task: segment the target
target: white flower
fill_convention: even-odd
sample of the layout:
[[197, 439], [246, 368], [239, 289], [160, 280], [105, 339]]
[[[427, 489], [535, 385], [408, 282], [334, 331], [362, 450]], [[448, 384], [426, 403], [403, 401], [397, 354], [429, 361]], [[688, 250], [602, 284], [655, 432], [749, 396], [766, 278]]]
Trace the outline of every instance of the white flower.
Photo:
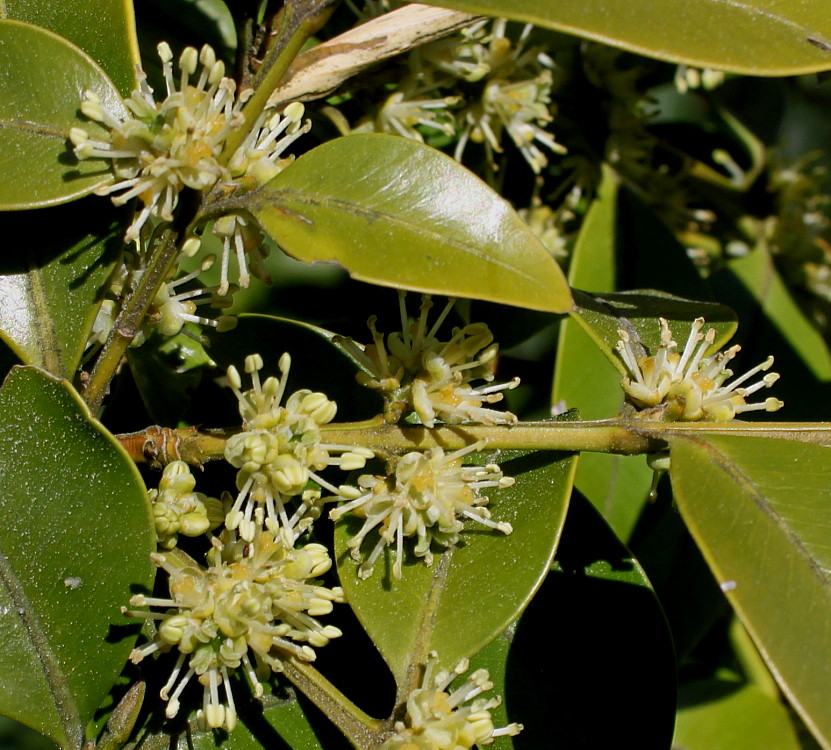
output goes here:
[[337, 520], [349, 513], [365, 519], [362, 529], [347, 543], [355, 560], [361, 560], [360, 547], [369, 532], [378, 526], [379, 540], [357, 572], [362, 579], [372, 574], [376, 560], [387, 545], [396, 544], [396, 557], [392, 572], [395, 578], [401, 578], [405, 537], [417, 536], [414, 555], [424, 558], [426, 565], [432, 565], [431, 545], [434, 541], [446, 547], [456, 544], [459, 534], [464, 528], [463, 519], [469, 519], [506, 534], [513, 532], [508, 522], [494, 522], [485, 506], [490, 499], [481, 492], [488, 488], [505, 488], [515, 483], [513, 478], [503, 476], [501, 469], [494, 462], [483, 466], [463, 466], [463, 458], [469, 454], [483, 449], [484, 443], [480, 442], [447, 455], [439, 446], [423, 453], [411, 452], [399, 458], [390, 477], [363, 475], [358, 479], [359, 489], [343, 485], [339, 490], [339, 496], [351, 500], [328, 513], [331, 520]]
[[[149, 644], [133, 650], [130, 658], [135, 664], [157, 651], [178, 650], [176, 665], [159, 695], [168, 702], [166, 714], [169, 719], [178, 714], [181, 694], [194, 675], [203, 687], [203, 709], [198, 716], [208, 728], [224, 727], [230, 732], [236, 724], [236, 709], [228, 675], [242, 665], [255, 697], [263, 696], [261, 682], [273, 671], [281, 672], [283, 659], [290, 656], [310, 662], [316, 658], [312, 647], [320, 647], [342, 634], [337, 627], [321, 625], [315, 618], [330, 613], [334, 602], [344, 602], [343, 589], [320, 587], [315, 579], [332, 565], [325, 547], [312, 543], [298, 550], [270, 532], [260, 529], [249, 543], [243, 543], [227, 530], [209, 554], [209, 566], [204, 568], [180, 551], [152, 555], [155, 563], [169, 574], [169, 599], [135, 595], [130, 601], [131, 607], [161, 607], [165, 612], [123, 610], [130, 616], [159, 620], [155, 637]], [[219, 694], [220, 686], [224, 691], [224, 700]]]
[[741, 349], [736, 345], [725, 351], [705, 357], [706, 351], [712, 347], [716, 333], [713, 328], [701, 334], [704, 318], [695, 319], [683, 351], [679, 353], [666, 319], [660, 318], [661, 342], [654, 355], [646, 356], [640, 345], [636, 345], [626, 331], [619, 330], [620, 339], [617, 344], [617, 351], [629, 374], [622, 379], [622, 386], [630, 403], [644, 413], [645, 418], [672, 421], [696, 421], [700, 420], [729, 421], [741, 413], [761, 410], [772, 412], [782, 408], [783, 402], [771, 396], [761, 403], [747, 403], [746, 399], [760, 389], [772, 386], [780, 376], [776, 373], [769, 373], [753, 384], [743, 385], [761, 371], [766, 371], [773, 365], [773, 356], [729, 383], [725, 383], [734, 375], [727, 365]]
[[[374, 316], [368, 321], [374, 344], [363, 347], [349, 339], [339, 338], [335, 340], [363, 366], [364, 371], [358, 375], [358, 381], [365, 386], [381, 392], [386, 401], [386, 418], [393, 423], [404, 414], [414, 414], [423, 425], [433, 428], [437, 419], [450, 424], [473, 422], [485, 424], [516, 423], [516, 415], [484, 407], [503, 399], [503, 390], [515, 388], [519, 383], [518, 377], [504, 384], [493, 384], [498, 348], [488, 327], [481, 322], [454, 329], [447, 342], [439, 340], [438, 332], [456, 301], [451, 299], [430, 328], [426, 321], [433, 302], [428, 295], [423, 295], [419, 318], [411, 325], [407, 316], [404, 293], [399, 299], [402, 330], [388, 335], [386, 339], [376, 330]], [[483, 385], [472, 386], [473, 381], [484, 381]]]
[[[221, 182], [228, 192], [256, 190], [280, 172], [293, 158], [284, 155], [287, 148], [312, 127], [309, 120], [303, 122], [304, 106], [300, 103], [289, 104], [281, 114], [269, 108], [262, 113], [226, 165], [220, 158], [229, 135], [245, 126], [242, 108], [252, 92], [248, 89], [237, 93], [235, 81], [224, 76], [224, 64], [206, 44], [199, 53], [189, 46], [180, 54], [178, 80], [173, 75], [172, 51], [165, 41], [158, 45], [168, 96], [157, 103], [144, 73], [139, 70], [140, 85], [124, 102], [129, 113], [109, 110], [92, 91], [85, 92], [80, 111], [109, 130], [108, 140], [95, 140], [81, 127], [72, 128], [69, 135], [78, 159], [112, 159], [114, 182], [95, 191], [98, 195], [111, 195], [114, 205], [122, 205], [137, 197], [143, 206], [126, 232], [126, 241], [138, 240], [143, 227], [151, 216], [165, 222], [172, 221], [180, 192], [185, 188], [203, 191]], [[245, 288], [250, 280], [245, 254], [249, 256], [253, 274], [261, 278], [268, 278], [262, 263], [265, 253], [260, 233], [241, 215], [233, 215], [216, 220], [212, 230], [223, 239], [222, 277], [218, 294], [225, 295], [229, 290], [228, 269], [232, 249], [239, 267], [239, 284]]]
[[463, 658], [452, 672], [441, 670], [437, 672], [438, 658], [436, 652], [429, 652], [420, 688], [414, 689], [407, 699], [405, 719], [395, 723], [395, 733], [384, 742], [381, 750], [462, 750], [492, 743], [495, 738], [502, 736], [515, 736], [523, 729], [522, 725], [513, 723], [501, 728], [495, 728], [489, 711], [500, 705], [501, 699], [497, 697], [487, 699], [478, 696], [493, 688], [487, 669], [478, 669], [469, 676], [462, 685], [450, 691], [450, 684], [469, 669], [469, 661]]
[[[279, 363], [281, 378], [270, 377], [261, 383], [259, 375], [264, 363], [260, 355], [251, 355], [245, 359], [245, 369], [252, 379], [252, 389], [242, 392], [240, 374], [233, 366], [228, 369], [229, 382], [237, 398], [244, 430], [228, 440], [225, 449], [226, 460], [240, 470], [237, 476], [238, 495], [227, 515], [226, 524], [229, 529], [239, 529], [240, 536], [247, 541], [256, 533], [256, 523], [252, 520], [258, 507], [264, 507], [266, 526], [275, 531], [281, 527], [294, 540], [311, 522], [315, 513], [319, 513], [320, 492], [309, 487], [310, 481], [334, 493], [338, 490], [317, 473], [334, 465], [345, 471], [359, 470], [374, 453], [368, 449], [356, 446], [323, 443], [320, 428], [334, 418], [338, 406], [323, 394], [305, 389], [294, 392], [282, 406], [291, 360], [285, 353]], [[296, 496], [301, 496], [301, 505], [290, 518], [284, 502]]]
[[[95, 191], [99, 195], [119, 194], [112, 197], [113, 204], [122, 205], [137, 197], [143, 206], [126, 233], [127, 242], [137, 239], [143, 226], [151, 215], [170, 222], [182, 188], [203, 190], [212, 186], [228, 173], [218, 159], [228, 135], [241, 127], [246, 120], [239, 110], [252, 92], [244, 91], [237, 98], [235, 82], [224, 76], [224, 64], [206, 44], [199, 53], [189, 46], [182, 53], [179, 60], [180, 79], [174, 80], [171, 49], [166, 42], [158, 45], [168, 96], [157, 104], [143, 72], [139, 71], [139, 87], [124, 102], [133, 116], [124, 118], [108, 109], [92, 91], [85, 92], [81, 110], [87, 117], [100, 123], [110, 130], [108, 141], [91, 139], [83, 128], [73, 128], [69, 135], [79, 159], [97, 158], [113, 160], [114, 182]], [[202, 69], [194, 84], [190, 82], [200, 64]]]

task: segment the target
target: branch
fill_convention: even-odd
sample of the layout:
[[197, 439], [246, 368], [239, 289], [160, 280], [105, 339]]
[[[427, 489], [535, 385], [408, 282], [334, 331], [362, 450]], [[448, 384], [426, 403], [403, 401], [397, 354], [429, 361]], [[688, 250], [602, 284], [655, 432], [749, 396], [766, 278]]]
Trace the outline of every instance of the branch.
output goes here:
[[[553, 450], [571, 452], [585, 451], [626, 455], [644, 454], [666, 449], [668, 437], [678, 434], [691, 436], [728, 435], [773, 438], [831, 446], [831, 423], [766, 422], [762, 423], [733, 422], [657, 423], [618, 419], [576, 422], [521, 422], [515, 425], [452, 425], [431, 429], [415, 426], [386, 425], [381, 422], [335, 423], [321, 427], [326, 442], [357, 445], [372, 449], [380, 455], [427, 449], [438, 445], [447, 450], [455, 450], [485, 439], [488, 449]], [[225, 441], [235, 432], [220, 431], [200, 432], [195, 428], [172, 429], [153, 426], [142, 431], [116, 436], [135, 462], [162, 465], [178, 459], [197, 466], [209, 461], [224, 458]]]

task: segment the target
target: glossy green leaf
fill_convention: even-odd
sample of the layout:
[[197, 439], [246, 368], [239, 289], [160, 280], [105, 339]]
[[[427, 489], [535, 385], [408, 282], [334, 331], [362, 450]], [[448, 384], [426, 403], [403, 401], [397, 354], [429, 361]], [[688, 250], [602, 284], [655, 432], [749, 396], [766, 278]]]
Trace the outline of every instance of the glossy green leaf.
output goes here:
[[569, 289], [556, 262], [510, 205], [477, 177], [440, 151], [404, 138], [384, 135], [356, 135], [330, 141], [301, 157], [260, 190], [232, 202], [252, 212], [269, 235], [289, 254], [305, 262], [332, 261], [342, 264], [355, 279], [417, 291], [480, 299], [555, 313], [568, 311], [572, 305]]
[[83, 51], [62, 37], [36, 26], [12, 20], [0, 20], [0, 153], [0, 211], [39, 207], [71, 201], [88, 193], [112, 178], [104, 163], [95, 159], [79, 161], [74, 157], [68, 138], [70, 127], [82, 125], [94, 137], [100, 137], [107, 132], [96, 123], [79, 119], [79, 109], [84, 91], [93, 90], [107, 107], [115, 113], [126, 112], [118, 91], [97, 63]]
[[594, 295], [574, 290], [574, 296], [577, 307], [573, 317], [612, 363], [623, 375], [626, 371], [615, 351], [615, 345], [620, 338], [619, 330], [626, 329], [633, 341], [639, 341], [647, 351], [653, 351], [660, 343], [660, 327], [658, 319], [662, 317], [668, 320], [674, 338], [682, 349], [689, 334], [693, 320], [702, 316], [707, 324], [705, 328], [713, 328], [717, 332], [714, 344], [714, 351], [730, 339], [737, 327], [735, 313], [724, 305], [688, 300], [654, 290], [622, 292], [612, 294]]
[[428, 0], [428, 4], [474, 13], [508, 18], [558, 30], [667, 61], [754, 75], [792, 75], [831, 69], [831, 19], [815, 5], [794, 0], [753, 0], [749, 2], [724, 2], [720, 0], [649, 0], [610, 5], [602, 0], [586, 0], [576, 3], [553, 0], [514, 0], [508, 5], [502, 0]]
[[831, 747], [831, 714], [827, 708], [831, 689], [831, 638], [827, 626], [831, 613], [831, 448], [782, 440], [721, 436], [704, 439], [674, 437], [671, 442], [671, 476], [677, 504], [714, 574], [789, 699], [824, 747]]
[[[618, 414], [623, 402], [619, 374], [593, 340], [583, 330], [575, 320], [565, 319], [561, 322], [556, 354], [552, 403], [564, 401], [567, 408], [578, 408], [583, 419], [600, 419]], [[604, 168], [603, 178], [599, 191], [586, 216], [573, 252], [569, 268], [568, 281], [574, 287], [591, 290], [596, 294], [614, 293], [616, 272], [615, 249], [618, 181], [616, 175], [608, 168]]]
[[734, 750], [738, 748], [764, 748], [768, 750], [801, 750], [801, 745], [784, 705], [752, 684], [745, 684], [721, 680], [694, 682], [681, 688], [673, 746], [690, 750]]
[[[357, 578], [357, 568], [346, 547], [348, 539], [360, 526], [359, 519], [348, 517], [335, 528], [335, 552], [340, 578], [349, 602], [400, 684], [405, 679], [409, 665], [423, 663], [429, 649], [438, 651], [442, 663], [452, 667], [461, 658], [473, 654], [504, 630], [527, 604], [550, 566], [565, 516], [573, 479], [574, 457], [565, 454], [504, 451], [499, 458], [504, 473], [517, 479], [511, 488], [488, 491], [494, 520], [511, 522], [514, 532], [507, 536], [469, 522], [457, 547], [436, 555], [432, 568], [410, 555], [406, 557], [401, 581], [392, 579], [392, 554], [388, 548], [376, 563], [373, 575], [364, 582]], [[371, 548], [378, 536], [371, 534], [364, 545]], [[405, 548], [413, 546], [408, 539]]]
[[0, 7], [0, 17], [27, 22], [47, 29], [65, 38], [84, 51], [104, 69], [124, 97], [136, 86], [135, 65], [140, 63], [135, 27], [133, 5], [131, 0], [77, 0], [73, 2], [46, 2], [42, 0], [4, 0]]
[[331, 343], [333, 333], [322, 328], [301, 322], [273, 316], [246, 314], [239, 316], [237, 328], [225, 333], [211, 333], [210, 338], [211, 344], [207, 351], [213, 360], [223, 367], [233, 364], [241, 371], [246, 355], [260, 353], [264, 360], [263, 378], [269, 374], [278, 375], [278, 362], [284, 352], [288, 352], [292, 359], [287, 389], [287, 394], [302, 388], [323, 392], [338, 403], [337, 421], [356, 421], [370, 418], [382, 412], [383, 405], [378, 393], [357, 384], [356, 375], [360, 368], [342, 349]]
[[152, 519], [143, 481], [118, 443], [93, 419], [69, 385], [33, 368], [14, 369], [0, 389], [0, 506], [4, 520], [0, 534], [0, 681], [0, 711], [54, 739], [60, 746], [77, 750], [82, 745], [84, 728], [122, 670], [138, 631], [121, 616], [119, 608], [138, 587], [151, 587], [155, 572], [148, 556], [155, 547]]
[[496, 726], [515, 721], [524, 724], [524, 731], [514, 738], [500, 739], [497, 747], [527, 750], [541, 748], [610, 748], [615, 747], [668, 748], [672, 733], [675, 710], [675, 662], [669, 630], [657, 599], [641, 567], [579, 492], [573, 497], [553, 568], [535, 597], [514, 627], [472, 659], [472, 667], [488, 667], [496, 692], [504, 696], [503, 706], [493, 712]]
[[0, 265], [0, 336], [25, 363], [40, 366], [59, 376], [72, 378], [81, 360], [103, 290], [110, 275], [120, 247], [123, 227], [117, 220], [118, 212], [94, 198], [67, 206], [51, 207], [36, 215], [29, 212], [0, 213], [0, 221], [6, 241]]

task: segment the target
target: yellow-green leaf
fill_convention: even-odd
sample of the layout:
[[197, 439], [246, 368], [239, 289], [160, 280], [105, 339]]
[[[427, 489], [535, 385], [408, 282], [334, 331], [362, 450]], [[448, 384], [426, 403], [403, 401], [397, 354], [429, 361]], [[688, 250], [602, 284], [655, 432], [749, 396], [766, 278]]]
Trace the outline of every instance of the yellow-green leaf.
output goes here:
[[555, 313], [567, 311], [573, 306], [568, 286], [556, 262], [508, 203], [477, 177], [449, 157], [429, 147], [400, 137], [383, 135], [355, 135], [327, 142], [297, 160], [261, 189], [238, 200], [228, 201], [228, 207], [243, 207], [255, 215], [266, 232], [290, 255], [307, 262], [332, 261], [342, 264], [353, 278], [403, 289], [486, 300]]
[[688, 750], [735, 750], [742, 747], [770, 750], [798, 750], [802, 748], [786, 708], [781, 702], [766, 694], [756, 685], [717, 680], [695, 682], [681, 688], [679, 699], [679, 709], [672, 746]]
[[722, 0], [649, 0], [609, 3], [604, 0], [583, 0], [577, 3], [558, 0], [462, 0], [427, 0], [428, 4], [474, 13], [509, 18], [572, 34], [663, 60], [754, 75], [795, 75], [831, 69], [831, 17], [823, 5], [792, 0], [751, 0], [743, 2], [726, 2]]
[[831, 747], [831, 712], [827, 709], [831, 693], [831, 635], [828, 628], [831, 609], [831, 448], [777, 439], [713, 436], [706, 439], [678, 436], [671, 439], [671, 478], [678, 507], [713, 572], [783, 690], [823, 747]]

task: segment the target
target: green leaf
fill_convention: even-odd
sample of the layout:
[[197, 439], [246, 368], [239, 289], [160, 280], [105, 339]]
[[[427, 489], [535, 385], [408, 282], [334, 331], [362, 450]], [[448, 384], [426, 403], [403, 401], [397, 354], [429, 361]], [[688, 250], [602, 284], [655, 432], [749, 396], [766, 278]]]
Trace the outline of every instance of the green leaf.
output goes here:
[[673, 437], [671, 441], [671, 475], [677, 505], [709, 565], [788, 698], [824, 747], [831, 747], [831, 714], [828, 710], [828, 699], [831, 694], [831, 638], [827, 626], [831, 613], [831, 448], [775, 439], [721, 436], [704, 439]]
[[70, 386], [34, 368], [14, 368], [0, 391], [0, 505], [4, 521], [0, 530], [0, 678], [0, 711], [46, 735], [65, 748], [80, 749], [86, 725], [120, 673], [138, 632], [118, 612], [136, 587], [150, 588], [155, 573], [149, 557], [155, 546], [149, 503], [141, 478], [119, 444], [94, 420]]
[[[591, 420], [612, 417], [619, 413], [623, 403], [623, 392], [620, 386], [621, 376], [592, 338], [572, 319], [567, 318], [560, 322], [552, 396], [552, 403], [578, 409], [582, 418]], [[642, 457], [583, 453], [578, 462], [575, 485], [595, 506], [622, 540], [630, 536], [647, 496], [651, 473]], [[596, 293], [606, 293], [615, 291], [616, 277], [617, 201], [619, 182], [615, 172], [604, 164], [602, 181], [597, 195], [586, 216], [573, 252], [569, 269], [569, 283], [573, 286], [592, 290]]]
[[4, 0], [0, 13], [0, 17], [22, 21], [42, 27], [68, 40], [84, 51], [104, 69], [124, 97], [136, 86], [135, 65], [140, 63], [135, 27], [133, 6], [131, 0], [77, 0], [73, 2], [46, 2], [42, 0]]
[[735, 313], [724, 305], [688, 300], [654, 290], [623, 292], [611, 294], [593, 295], [573, 290], [577, 308], [572, 317], [592, 339], [613, 365], [623, 374], [626, 370], [615, 352], [615, 345], [620, 338], [619, 329], [625, 329], [634, 340], [639, 342], [650, 352], [655, 350], [660, 343], [660, 326], [657, 318], [662, 317], [668, 319], [673, 337], [682, 348], [689, 334], [693, 321], [702, 316], [707, 324], [704, 329], [712, 328], [717, 330], [713, 350], [721, 347], [733, 334], [737, 327]]
[[755, 685], [719, 680], [693, 682], [682, 687], [679, 696], [679, 706], [673, 745], [688, 750], [734, 750], [741, 747], [771, 750], [801, 750], [802, 746], [786, 711], [781, 702], [766, 694]]
[[499, 739], [498, 748], [669, 748], [675, 711], [675, 662], [669, 630], [656, 597], [641, 567], [579, 492], [572, 499], [554, 566], [542, 586], [515, 626], [472, 659], [472, 667], [488, 667], [497, 692], [504, 696], [504, 705], [493, 712], [496, 727], [514, 721], [526, 727], [518, 737]]
[[[513, 534], [505, 535], [468, 522], [458, 546], [436, 555], [432, 568], [425, 566], [422, 560], [407, 556], [401, 581], [392, 579], [390, 550], [377, 561], [373, 575], [364, 582], [357, 578], [357, 568], [345, 545], [358, 526], [351, 517], [336, 526], [335, 551], [340, 579], [350, 604], [401, 685], [410, 665], [423, 663], [429, 650], [437, 650], [442, 664], [452, 667], [460, 658], [472, 655], [503, 631], [527, 604], [544, 577], [553, 556], [565, 516], [573, 478], [574, 456], [564, 454], [505, 451], [499, 460], [504, 473], [517, 479], [512, 487], [488, 492], [494, 520], [511, 522]], [[378, 539], [371, 533], [365, 546]], [[405, 548], [413, 546], [408, 539]]]
[[[262, 710], [242, 710], [236, 727], [221, 743], [221, 747], [231, 750], [261, 750], [265, 747], [275, 750], [321, 750], [323, 746], [316, 737], [315, 730], [300, 704], [294, 698], [282, 699], [269, 695], [263, 699]], [[174, 745], [169, 734], [158, 735], [142, 745], [147, 750], [169, 750], [174, 747], [183, 750], [217, 750], [217, 734], [212, 730], [204, 731], [192, 727], [192, 732], [185, 733]], [[255, 708], [252, 703], [248, 708]]]
[[404, 138], [384, 135], [356, 135], [330, 141], [301, 157], [261, 189], [231, 203], [252, 212], [269, 235], [289, 254], [305, 262], [332, 261], [342, 264], [355, 279], [417, 291], [486, 300], [555, 313], [568, 311], [572, 305], [569, 289], [556, 262], [508, 203], [468, 170], [441, 152]]
[[52, 207], [38, 213], [14, 212], [0, 215], [0, 225], [6, 238], [5, 254], [0, 263], [0, 336], [25, 363], [42, 367], [59, 376], [73, 378], [80, 361], [97, 312], [97, 307], [121, 245], [122, 224], [117, 221], [118, 211], [92, 198], [69, 206]]
[[640, 2], [616, 3], [612, 6], [602, 0], [563, 3], [555, 0], [515, 0], [509, 4], [499, 0], [429, 0], [427, 4], [526, 22], [587, 38], [661, 60], [754, 75], [794, 75], [831, 69], [831, 20], [813, 5], [794, 0], [753, 0], [749, 2], [723, 2], [719, 0], [647, 0]]
[[95, 61], [80, 49], [58, 35], [33, 25], [11, 20], [0, 20], [0, 150], [5, 155], [0, 164], [0, 211], [48, 206], [70, 201], [85, 195], [111, 179], [111, 173], [101, 161], [94, 159], [79, 161], [74, 157], [68, 139], [70, 127], [82, 125], [94, 137], [100, 137], [107, 132], [95, 122], [79, 120], [78, 114], [84, 91], [89, 89], [98, 95], [105, 106], [117, 114], [126, 112], [118, 91]]
[[799, 356], [814, 377], [820, 380], [831, 381], [831, 354], [822, 336], [812, 322], [807, 319], [791, 296], [776, 268], [768, 250], [760, 246], [742, 258], [732, 261], [729, 265], [729, 270], [741, 283], [775, 327]]
[[[202, 345], [183, 332], [171, 338], [153, 334], [142, 346], [128, 350], [127, 357], [134, 380], [148, 414], [154, 423], [162, 425], [176, 425], [182, 420], [190, 404], [192, 392], [200, 382], [203, 368], [213, 364]], [[198, 327], [193, 324], [187, 324], [186, 330], [199, 337]]]

